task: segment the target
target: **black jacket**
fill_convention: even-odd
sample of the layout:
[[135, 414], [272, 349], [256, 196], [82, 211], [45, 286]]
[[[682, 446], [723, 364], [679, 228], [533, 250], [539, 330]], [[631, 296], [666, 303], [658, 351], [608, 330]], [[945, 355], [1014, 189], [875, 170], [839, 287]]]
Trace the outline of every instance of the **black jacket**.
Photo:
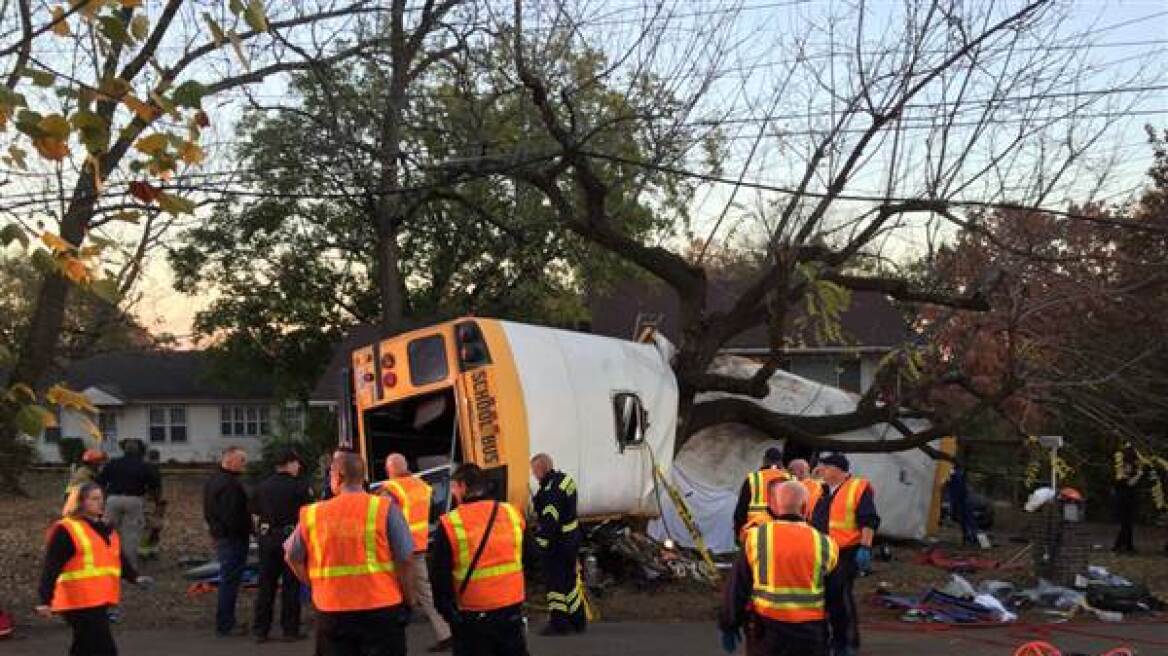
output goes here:
[[546, 550], [561, 542], [570, 543], [579, 538], [579, 531], [577, 517], [577, 489], [575, 481], [565, 473], [553, 469], [542, 480], [533, 501], [533, 507], [538, 517], [536, 529], [536, 544]]
[[[51, 605], [57, 579], [65, 564], [76, 554], [76, 548], [67, 529], [58, 525], [53, 529], [49, 539], [38, 592], [40, 601], [44, 605]], [[112, 529], [101, 521], [93, 521], [86, 518], [84, 520], [99, 534], [108, 545], [111, 539]], [[136, 581], [138, 573], [125, 557], [124, 549], [121, 556], [121, 576], [123, 580]]]
[[135, 455], [128, 455], [111, 460], [99, 473], [96, 478], [96, 482], [103, 487], [107, 496], [115, 495], [132, 496], [142, 496], [149, 494], [156, 496], [161, 496], [161, 486], [158, 470], [152, 465], [144, 461], [142, 457]]
[[237, 475], [220, 468], [206, 483], [204, 489], [204, 517], [212, 537], [216, 539], [248, 539], [252, 529], [252, 524], [248, 506], [247, 494]]
[[283, 527], [293, 526], [298, 523], [300, 508], [312, 502], [311, 491], [308, 482], [285, 473], [276, 473], [266, 479], [255, 489], [251, 502], [252, 515], [256, 515], [261, 528], [266, 524], [273, 530]]

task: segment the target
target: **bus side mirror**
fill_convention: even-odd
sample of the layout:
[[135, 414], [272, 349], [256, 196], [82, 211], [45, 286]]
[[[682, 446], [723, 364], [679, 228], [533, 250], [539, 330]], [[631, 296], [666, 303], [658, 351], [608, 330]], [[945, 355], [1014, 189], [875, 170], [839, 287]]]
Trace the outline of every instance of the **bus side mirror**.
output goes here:
[[647, 415], [639, 399], [635, 394], [627, 393], [618, 393], [613, 398], [616, 427], [616, 433], [619, 451], [623, 453], [626, 448], [639, 446], [644, 442], [645, 432], [648, 426]]

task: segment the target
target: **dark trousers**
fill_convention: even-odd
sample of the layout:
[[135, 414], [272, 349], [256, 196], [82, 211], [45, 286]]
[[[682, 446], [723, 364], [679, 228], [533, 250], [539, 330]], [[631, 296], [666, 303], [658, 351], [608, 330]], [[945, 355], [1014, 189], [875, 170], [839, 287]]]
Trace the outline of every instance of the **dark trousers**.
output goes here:
[[248, 538], [222, 538], [216, 540], [216, 556], [220, 566], [220, 577], [218, 588], [215, 624], [216, 632], [222, 634], [230, 633], [236, 625], [235, 607], [248, 553]]
[[577, 584], [577, 561], [580, 541], [578, 537], [557, 540], [543, 553], [542, 560], [549, 611], [549, 623], [555, 629], [565, 631], [570, 629], [583, 630], [586, 625], [586, 615], [583, 603], [582, 591]]
[[520, 604], [500, 610], [483, 613], [464, 613], [451, 625], [453, 641], [453, 656], [528, 656], [523, 618]]
[[1120, 528], [1115, 540], [1113, 550], [1122, 553], [1135, 553], [1134, 538], [1134, 524], [1138, 501], [1134, 488], [1128, 486], [1116, 487], [1115, 494], [1115, 506], [1117, 518], [1120, 524]]
[[118, 652], [110, 628], [106, 606], [62, 612], [62, 616], [72, 629], [73, 639], [69, 652], [70, 656], [117, 656]]
[[839, 651], [846, 647], [858, 649], [860, 642], [858, 627], [858, 618], [853, 590], [854, 582], [858, 574], [858, 570], [855, 559], [858, 546], [853, 546], [840, 550], [837, 568], [828, 577], [826, 583], [826, 604], [830, 634], [830, 643], [833, 649]]
[[793, 623], [786, 623], [763, 619], [753, 616], [746, 629], [746, 656], [827, 656], [826, 637], [827, 628], [824, 621]]
[[271, 628], [277, 587], [280, 591], [280, 623], [284, 636], [298, 635], [300, 626], [300, 583], [285, 562], [282, 541], [282, 534], [278, 533], [273, 535], [261, 537], [258, 542], [259, 558], [258, 586], [252, 630], [255, 635], [266, 636]]
[[409, 618], [401, 605], [395, 607], [362, 611], [344, 612], [321, 612], [317, 613], [316, 648], [315, 656], [406, 656], [405, 622]]

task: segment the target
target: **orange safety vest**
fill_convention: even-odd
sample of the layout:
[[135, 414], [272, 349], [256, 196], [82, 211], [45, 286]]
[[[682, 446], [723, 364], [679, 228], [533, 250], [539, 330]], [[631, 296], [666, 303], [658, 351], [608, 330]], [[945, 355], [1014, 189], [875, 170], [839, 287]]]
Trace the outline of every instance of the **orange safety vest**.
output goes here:
[[808, 494], [807, 504], [805, 517], [810, 521], [814, 512], [814, 508], [822, 495], [823, 487], [823, 482], [812, 478], [806, 478], [799, 482], [804, 486]]
[[432, 487], [422, 479], [413, 475], [406, 475], [386, 481], [381, 490], [393, 497], [402, 509], [414, 541], [414, 553], [426, 553], [428, 546], [430, 509], [432, 500]]
[[752, 574], [751, 609], [755, 614], [774, 621], [794, 623], [799, 622], [822, 621], [824, 617], [825, 576], [836, 567], [839, 549], [831, 539], [804, 522], [776, 520], [751, 530], [746, 537], [746, 555]]
[[521, 603], [526, 598], [522, 560], [523, 518], [510, 503], [501, 502], [488, 541], [464, 591], [458, 592], [467, 576], [470, 563], [481, 544], [494, 503], [491, 499], [465, 503], [441, 517], [441, 523], [452, 550], [453, 562], [453, 581], [458, 609], [470, 611], [490, 611]]
[[750, 488], [750, 501], [747, 514], [747, 520], [744, 526], [756, 526], [771, 519], [768, 512], [767, 489], [771, 481], [776, 479], [782, 481], [790, 480], [790, 475], [786, 470], [779, 468], [768, 468], [750, 473], [747, 478]]
[[85, 520], [63, 519], [57, 524], [70, 535], [74, 548], [74, 554], [65, 564], [56, 580], [51, 606], [53, 612], [59, 612], [119, 604], [121, 568], [120, 540], [116, 532], [111, 532], [109, 544]]
[[300, 510], [300, 521], [307, 552], [307, 562], [313, 602], [317, 609], [326, 612], [358, 611], [390, 607], [402, 603], [403, 597], [396, 574], [386, 526], [391, 500], [363, 493], [344, 493], [331, 499], [306, 506]]
[[870, 486], [867, 480], [856, 477], [850, 477], [840, 485], [831, 501], [829, 520], [829, 535], [841, 549], [853, 546], [860, 542], [861, 531], [857, 523], [856, 512], [862, 495]]

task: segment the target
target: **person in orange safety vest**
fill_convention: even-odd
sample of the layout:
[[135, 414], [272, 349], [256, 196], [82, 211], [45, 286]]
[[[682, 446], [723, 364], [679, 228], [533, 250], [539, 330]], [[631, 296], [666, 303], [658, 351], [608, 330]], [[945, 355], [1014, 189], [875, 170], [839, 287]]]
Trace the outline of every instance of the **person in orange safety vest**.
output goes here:
[[818, 459], [824, 476], [823, 493], [816, 505], [812, 517], [812, 523], [818, 530], [827, 532], [840, 548], [840, 565], [828, 579], [827, 604], [832, 649], [835, 656], [853, 656], [859, 648], [858, 618], [853, 591], [854, 582], [860, 571], [869, 571], [871, 566], [871, 548], [880, 520], [875, 504], [872, 486], [867, 480], [850, 474], [850, 464], [843, 454], [832, 453]]
[[312, 601], [317, 610], [316, 649], [320, 656], [370, 654], [381, 656], [404, 656], [406, 652], [405, 626], [409, 623], [413, 598], [411, 569], [414, 541], [401, 510], [391, 498], [367, 494], [364, 490], [365, 464], [359, 454], [338, 450], [330, 464], [330, 483], [334, 497], [301, 508], [299, 523], [284, 545], [286, 562], [300, 580], [310, 584]]
[[111, 633], [107, 610], [120, 602], [120, 580], [124, 579], [142, 585], [150, 584], [150, 577], [140, 576], [121, 553], [119, 534], [102, 521], [104, 510], [104, 493], [96, 482], [86, 482], [73, 489], [66, 504], [65, 515], [49, 531], [36, 612], [44, 617], [60, 614], [72, 628], [72, 645], [69, 653], [88, 656], [117, 656], [117, 648]]
[[450, 627], [434, 607], [426, 556], [429, 547], [430, 529], [430, 512], [433, 495], [432, 487], [419, 477], [411, 473], [405, 456], [399, 453], [392, 453], [385, 459], [385, 471], [388, 478], [378, 492], [393, 497], [403, 510], [414, 540], [413, 565], [413, 586], [416, 604], [426, 615], [436, 635], [436, 642], [428, 651], [434, 653], [450, 650], [451, 632]]
[[801, 483], [808, 492], [806, 519], [810, 522], [812, 513], [823, 490], [823, 485], [822, 481], [811, 476], [811, 471], [809, 463], [803, 459], [794, 459], [788, 465], [788, 469], [793, 479]]
[[775, 519], [747, 529], [743, 549], [727, 582], [724, 601], [719, 619], [723, 645], [727, 653], [734, 653], [744, 626], [746, 630], [747, 655], [772, 656], [825, 656], [827, 652], [825, 614], [826, 579], [837, 563], [839, 549], [830, 538], [806, 523], [807, 490], [799, 482], [774, 480], [768, 486], [769, 508]]
[[773, 519], [768, 513], [766, 491], [770, 482], [774, 480], [786, 481], [790, 479], [790, 474], [782, 467], [783, 457], [781, 449], [772, 446], [765, 451], [762, 465], [759, 470], [749, 473], [741, 487], [733, 518], [734, 533], [741, 540], [745, 529]]
[[433, 567], [432, 578], [435, 606], [452, 627], [454, 656], [526, 656], [526, 621], [522, 608], [525, 597], [525, 584], [522, 560], [524, 521], [520, 512], [509, 503], [493, 500], [486, 475], [476, 464], [459, 465], [452, 478], [451, 489], [458, 506], [441, 517], [432, 548]]

